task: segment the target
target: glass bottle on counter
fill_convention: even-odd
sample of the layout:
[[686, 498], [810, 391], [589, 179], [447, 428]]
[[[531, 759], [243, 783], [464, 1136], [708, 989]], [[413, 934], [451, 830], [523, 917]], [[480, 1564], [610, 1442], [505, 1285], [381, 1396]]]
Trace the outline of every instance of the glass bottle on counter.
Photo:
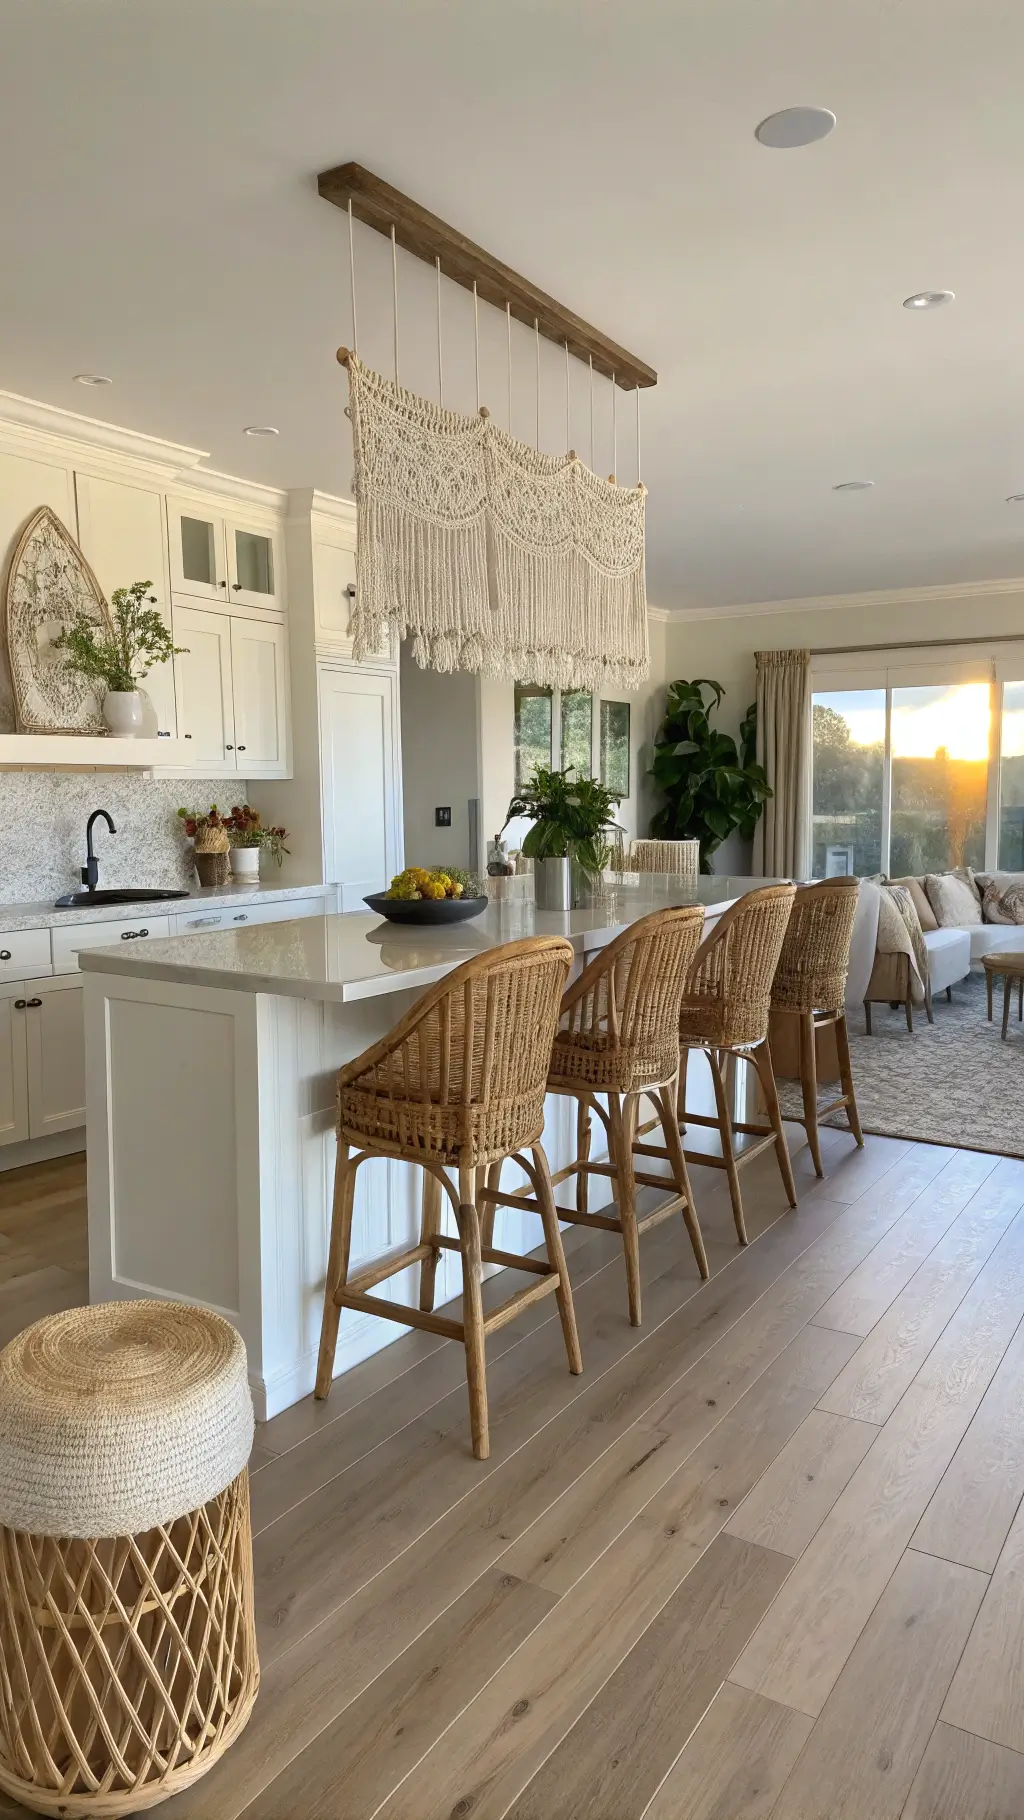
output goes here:
[[487, 857], [487, 873], [489, 877], [510, 877], [514, 875], [514, 866], [509, 856], [507, 843], [497, 835], [488, 846]]

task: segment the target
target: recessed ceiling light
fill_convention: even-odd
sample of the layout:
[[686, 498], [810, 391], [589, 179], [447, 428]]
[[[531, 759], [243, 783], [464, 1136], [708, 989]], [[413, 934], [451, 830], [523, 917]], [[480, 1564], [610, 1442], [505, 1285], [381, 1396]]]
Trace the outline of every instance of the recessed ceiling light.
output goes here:
[[836, 124], [836, 115], [827, 108], [796, 106], [769, 115], [755, 128], [755, 136], [762, 145], [777, 149], [788, 149], [800, 147], [822, 139], [832, 132]]
[[247, 436], [256, 437], [274, 437], [279, 434], [279, 430], [275, 426], [261, 425], [246, 426], [244, 432]]
[[1006, 497], [1006, 503], [1024, 503], [1024, 493], [1014, 493]]
[[903, 299], [903, 308], [911, 310], [925, 310], [935, 308], [953, 302], [956, 294], [948, 290], [919, 292]]
[[85, 386], [94, 387], [108, 386], [114, 382], [108, 377], [100, 374], [90, 373], [80, 373], [73, 376], [75, 382]]
[[833, 484], [832, 490], [838, 492], [852, 492], [872, 489], [875, 483], [871, 480], [865, 479], [853, 479], [845, 482]]

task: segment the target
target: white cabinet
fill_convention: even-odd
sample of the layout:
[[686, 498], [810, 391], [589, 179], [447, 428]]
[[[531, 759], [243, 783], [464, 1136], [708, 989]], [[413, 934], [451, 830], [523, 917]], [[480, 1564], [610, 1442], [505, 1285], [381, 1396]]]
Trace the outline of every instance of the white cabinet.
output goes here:
[[245, 776], [267, 777], [285, 775], [289, 768], [289, 740], [288, 639], [285, 623], [232, 616], [230, 627], [231, 669], [236, 769]]
[[85, 1123], [85, 1075], [82, 983], [76, 978], [47, 978], [0, 984], [0, 1146], [80, 1127]]
[[213, 513], [202, 505], [171, 498], [167, 500], [168, 538], [173, 590], [209, 601], [280, 611], [285, 604], [283, 542], [280, 530], [263, 521]]
[[142, 913], [136, 918], [87, 922], [54, 928], [51, 936], [54, 973], [77, 973], [79, 969], [79, 950], [166, 937], [170, 932], [170, 918], [165, 914]]
[[83, 997], [80, 981], [69, 977], [27, 981], [25, 1019], [27, 1046], [27, 1077], [30, 1138], [37, 1138], [85, 1125], [85, 1075]]
[[175, 601], [172, 608], [172, 625], [175, 643], [184, 648], [174, 660], [180, 736], [189, 746], [188, 769], [217, 774], [234, 767], [234, 734], [231, 677], [231, 616], [193, 608]]
[[340, 910], [361, 910], [363, 895], [385, 889], [401, 864], [401, 809], [397, 743], [397, 681], [393, 673], [364, 671], [323, 664], [319, 666], [324, 863], [326, 877], [340, 887]]
[[[158, 491], [77, 471], [75, 478], [80, 546], [94, 570], [108, 601], [115, 590], [145, 579], [151, 582], [150, 602], [170, 625], [170, 597], [163, 497]], [[174, 672], [170, 661], [151, 670], [141, 685], [144, 697], [143, 737], [175, 737], [176, 726]]]
[[24, 982], [0, 982], [0, 1146], [25, 1141], [29, 1135], [26, 1033], [26, 990]]
[[255, 778], [287, 775], [290, 768], [287, 628], [282, 621], [216, 613], [175, 600], [171, 614], [175, 641], [186, 649], [174, 660], [182, 740], [188, 744], [187, 768], [206, 775], [235, 774]]
[[[350, 546], [318, 538], [313, 545], [314, 636], [316, 645], [342, 657], [351, 658], [352, 638], [349, 630], [351, 615], [355, 605], [355, 550]], [[370, 659], [375, 665], [387, 665], [398, 662], [397, 649], [386, 634], [383, 645]]]

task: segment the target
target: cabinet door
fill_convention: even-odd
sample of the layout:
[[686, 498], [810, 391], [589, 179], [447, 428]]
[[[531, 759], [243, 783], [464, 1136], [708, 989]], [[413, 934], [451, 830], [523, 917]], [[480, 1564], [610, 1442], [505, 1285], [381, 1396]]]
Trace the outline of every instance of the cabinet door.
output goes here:
[[224, 520], [218, 515], [209, 513], [203, 506], [168, 498], [167, 503], [168, 539], [171, 585], [175, 592], [226, 604], [228, 597], [228, 585]]
[[231, 672], [231, 622], [229, 616], [183, 605], [176, 601], [172, 604], [172, 627], [176, 644], [186, 649], [174, 659], [179, 736], [190, 744], [186, 768], [204, 771], [211, 766], [218, 773], [235, 767]]
[[29, 1122], [29, 1136], [36, 1138], [85, 1125], [85, 1074], [83, 996], [80, 980], [52, 979], [27, 982], [27, 1010], [22, 1014], [26, 1024]]
[[[109, 600], [114, 590], [144, 579], [152, 583], [149, 600], [170, 626], [170, 597], [163, 497], [158, 492], [113, 480], [77, 473], [75, 478], [80, 544]], [[151, 670], [141, 684], [144, 712], [143, 737], [175, 737], [176, 725], [173, 665], [170, 661]]]
[[245, 776], [284, 776], [289, 774], [289, 708], [287, 630], [282, 622], [253, 620], [231, 616], [231, 653], [236, 767]]
[[24, 982], [2, 982], [0, 986], [0, 1146], [26, 1140], [29, 1134], [26, 1036], [27, 1011], [24, 1003], [30, 991]]
[[230, 601], [235, 605], [280, 610], [284, 607], [283, 540], [278, 532], [264, 526], [229, 520], [225, 528]]
[[363, 910], [362, 896], [385, 888], [401, 864], [401, 828], [396, 686], [394, 675], [320, 666], [319, 679], [325, 880], [340, 885], [340, 910]]

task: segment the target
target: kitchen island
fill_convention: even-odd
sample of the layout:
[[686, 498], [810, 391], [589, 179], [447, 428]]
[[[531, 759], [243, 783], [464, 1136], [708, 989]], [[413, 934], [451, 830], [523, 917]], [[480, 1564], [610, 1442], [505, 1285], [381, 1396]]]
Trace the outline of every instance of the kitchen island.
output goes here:
[[[368, 915], [331, 915], [228, 931], [81, 952], [85, 994], [90, 1300], [144, 1295], [179, 1298], [215, 1309], [235, 1322], [246, 1341], [256, 1414], [265, 1420], [312, 1391], [319, 1338], [334, 1168], [334, 1082], [337, 1069], [391, 1029], [432, 981], [489, 947], [533, 934], [567, 936], [581, 964], [629, 924], [664, 904], [704, 902], [709, 922], [760, 879], [647, 877], [611, 883], [593, 908], [545, 914], [520, 897], [494, 903], [478, 919], [439, 929], [401, 927]], [[353, 1222], [352, 1264], [416, 1242], [421, 1172], [399, 1161], [376, 1159], [361, 1168]], [[339, 1374], [401, 1335], [401, 1329], [368, 1316], [345, 1313], [335, 1363]], [[572, 1158], [573, 1110], [567, 1101], [550, 1098], [544, 1141], [555, 1169]], [[530, 1213], [502, 1209], [496, 1244], [523, 1254], [541, 1243], [540, 1222]], [[459, 1258], [445, 1252], [438, 1281], [438, 1303], [461, 1293]], [[690, 1068], [690, 1105], [711, 1105], [710, 1085], [701, 1064]], [[376, 1292], [416, 1301], [405, 1272]], [[600, 1205], [599, 1178], [593, 1178], [592, 1204]]]

